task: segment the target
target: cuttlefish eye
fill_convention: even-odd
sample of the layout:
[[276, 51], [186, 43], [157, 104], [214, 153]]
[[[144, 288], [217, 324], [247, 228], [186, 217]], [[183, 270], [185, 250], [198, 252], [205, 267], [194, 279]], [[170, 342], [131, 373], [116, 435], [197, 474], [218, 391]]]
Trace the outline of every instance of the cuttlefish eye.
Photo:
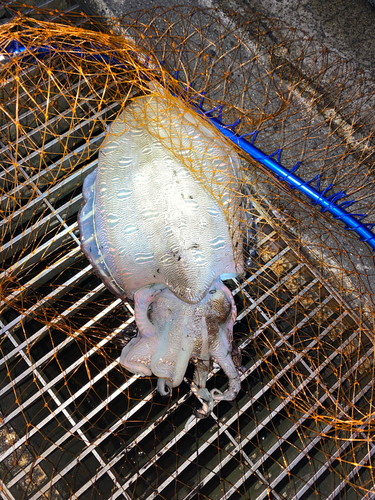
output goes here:
[[225, 294], [221, 290], [213, 289], [208, 293], [215, 295], [209, 302], [209, 307], [206, 318], [208, 319], [214, 320], [217, 324], [221, 324], [227, 321], [228, 318], [232, 311], [232, 306]]
[[154, 304], [153, 302], [149, 304], [147, 311], [147, 317], [149, 321], [153, 324], [153, 320], [152, 318], [154, 306]]
[[146, 313], [148, 321], [157, 328], [164, 328], [164, 325], [171, 320], [174, 312], [179, 312], [179, 308], [176, 306], [176, 302], [181, 302], [170, 292], [166, 290], [164, 292], [165, 296], [162, 294], [157, 294], [154, 298], [152, 302], [148, 305]]

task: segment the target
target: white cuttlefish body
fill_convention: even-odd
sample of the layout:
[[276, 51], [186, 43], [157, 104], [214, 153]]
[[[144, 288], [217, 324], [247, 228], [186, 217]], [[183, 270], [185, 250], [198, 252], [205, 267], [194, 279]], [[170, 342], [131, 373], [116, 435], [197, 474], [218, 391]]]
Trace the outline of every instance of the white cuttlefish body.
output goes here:
[[[203, 402], [202, 416], [208, 415], [213, 406], [213, 400], [234, 400], [240, 388], [238, 371], [232, 359], [233, 329], [236, 309], [232, 295], [222, 281], [243, 272], [241, 224], [242, 212], [239, 191], [241, 186], [239, 157], [202, 118], [177, 103], [165, 92], [136, 98], [113, 123], [100, 153], [97, 169], [85, 179], [83, 193], [85, 202], [79, 214], [82, 249], [109, 290], [122, 299], [129, 298], [135, 301], [135, 317], [139, 332], [123, 349], [120, 361], [131, 372], [147, 376], [154, 374], [158, 377], [158, 390], [164, 396], [181, 383], [190, 360], [196, 363], [192, 389]], [[205, 387], [211, 360], [219, 364], [229, 378], [229, 388], [222, 393], [214, 388], [210, 393]]]

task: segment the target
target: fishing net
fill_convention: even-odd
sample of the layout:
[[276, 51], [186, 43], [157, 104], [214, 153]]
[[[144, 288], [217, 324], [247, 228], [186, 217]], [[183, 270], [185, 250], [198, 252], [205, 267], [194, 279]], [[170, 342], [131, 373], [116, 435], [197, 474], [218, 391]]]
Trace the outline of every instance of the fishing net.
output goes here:
[[[213, 116], [232, 127], [240, 137], [246, 134], [267, 155], [283, 150], [277, 159], [289, 169], [298, 164], [298, 176], [343, 207], [370, 230], [375, 219], [374, 187], [374, 85], [352, 66], [299, 31], [260, 16], [186, 8], [159, 8], [128, 14], [121, 19], [103, 21], [80, 14], [28, 8], [15, 2], [2, 6], [3, 24], [0, 31], [1, 287], [1, 434], [0, 445], [1, 497], [8, 499], [64, 498], [263, 499], [371, 498], [373, 488], [374, 386], [374, 260], [370, 246], [333, 217], [221, 136], [208, 119]], [[133, 109], [134, 121], [163, 143], [211, 193], [218, 194], [197, 165], [167, 135], [161, 135], [157, 115], [146, 118], [147, 108], [128, 107], [135, 99], [160, 96], [176, 121], [190, 111], [241, 159], [241, 172], [232, 194], [241, 209], [234, 217], [229, 207], [224, 209], [229, 221], [239, 217], [246, 266], [239, 276], [227, 282], [238, 308], [233, 340], [242, 353], [240, 364], [242, 388], [235, 401], [220, 401], [206, 419], [191, 418], [200, 404], [190, 389], [194, 367], [191, 363], [181, 385], [165, 398], [156, 391], [156, 377], [136, 377], [119, 364], [121, 349], [137, 334], [133, 303], [115, 298], [98, 278], [80, 248], [77, 215], [82, 203], [82, 181], [97, 167], [99, 147], [108, 136], [111, 123], [122, 118], [125, 108]], [[227, 379], [215, 363], [208, 373], [207, 388], [225, 388]]]

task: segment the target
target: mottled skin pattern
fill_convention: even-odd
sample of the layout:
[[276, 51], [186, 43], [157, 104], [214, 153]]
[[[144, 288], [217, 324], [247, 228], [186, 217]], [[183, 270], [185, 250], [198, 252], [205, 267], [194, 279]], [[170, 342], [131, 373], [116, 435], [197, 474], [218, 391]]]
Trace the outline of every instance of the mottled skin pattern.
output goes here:
[[[123, 348], [120, 361], [129, 371], [144, 376], [157, 375], [159, 393], [166, 395], [183, 380], [188, 363], [192, 361], [196, 366], [192, 388], [203, 403], [202, 417], [212, 410], [214, 400], [234, 400], [240, 388], [238, 371], [232, 359], [232, 334], [236, 310], [232, 295], [222, 281], [242, 271], [242, 241], [239, 235], [239, 201], [236, 194], [239, 190], [239, 159], [204, 123], [193, 114], [160, 96], [138, 98], [113, 124], [99, 156], [98, 168], [85, 179], [83, 190], [85, 203], [79, 215], [82, 248], [96, 272], [110, 291], [120, 298], [134, 298], [138, 335]], [[210, 392], [205, 387], [212, 360], [221, 365], [229, 380], [229, 388], [223, 393], [215, 389]], [[196, 166], [203, 183], [187, 167], [181, 157]], [[204, 185], [210, 185], [210, 192]]]
[[[204, 413], [212, 411], [213, 399], [233, 400], [236, 396], [240, 387], [237, 370], [231, 358], [233, 325], [236, 315], [236, 308], [231, 293], [218, 277], [204, 298], [196, 304], [183, 303], [167, 288], [153, 285], [137, 291], [135, 295], [135, 315], [139, 333], [122, 351], [120, 362], [132, 372], [149, 376], [153, 374], [159, 377], [158, 390], [163, 395], [169, 394], [172, 388], [180, 385], [190, 360], [196, 363], [192, 390], [208, 405]], [[222, 366], [229, 380], [229, 388], [223, 394], [214, 389], [210, 395], [205, 387], [211, 359]]]

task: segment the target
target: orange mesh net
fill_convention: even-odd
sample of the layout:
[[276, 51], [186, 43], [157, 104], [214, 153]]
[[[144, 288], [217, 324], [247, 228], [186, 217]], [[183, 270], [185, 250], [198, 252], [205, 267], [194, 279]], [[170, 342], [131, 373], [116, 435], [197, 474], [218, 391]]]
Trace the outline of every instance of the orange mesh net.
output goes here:
[[[348, 211], [367, 215], [366, 222], [375, 222], [374, 183], [374, 85], [354, 68], [299, 31], [256, 15], [243, 16], [229, 12], [219, 19], [212, 10], [161, 8], [134, 13], [105, 23], [85, 15], [35, 9], [30, 18], [19, 14], [27, 7], [13, 2], [6, 7], [14, 16], [0, 31], [1, 286], [2, 316], [0, 395], [1, 429], [0, 451], [1, 493], [4, 498], [213, 498], [304, 498], [371, 498], [373, 489], [374, 383], [374, 259], [370, 248], [331, 217], [323, 213], [232, 144], [227, 146], [241, 156], [240, 188], [233, 193], [243, 200], [241, 231], [245, 239], [253, 238], [250, 260], [243, 274], [228, 283], [238, 307], [233, 339], [242, 352], [241, 391], [234, 402], [219, 402], [210, 416], [203, 420], [190, 419], [198, 402], [189, 389], [194, 367], [189, 365], [184, 382], [166, 399], [156, 393], [156, 377], [140, 378], [127, 372], [118, 362], [122, 347], [135, 335], [134, 304], [114, 298], [97, 277], [80, 249], [77, 214], [82, 204], [82, 182], [98, 165], [98, 152], [111, 124], [137, 96], [163, 94], [168, 107], [178, 106], [182, 114], [202, 101], [206, 110], [223, 105], [222, 121], [227, 124], [242, 118], [235, 130], [241, 135], [258, 130], [257, 147], [270, 154], [282, 147], [281, 162], [290, 168], [300, 160], [299, 175], [307, 182], [320, 173], [320, 189], [333, 185], [332, 194], [346, 191], [346, 201], [357, 201]], [[213, 188], [198, 168], [165, 137], [160, 137], [156, 122], [142, 120], [142, 112], [133, 117], [167, 146], [213, 194]], [[226, 379], [215, 363], [210, 370], [207, 387], [225, 387]], [[23, 48], [17, 53], [9, 54], [11, 42]], [[200, 122], [211, 127], [204, 115]]]

